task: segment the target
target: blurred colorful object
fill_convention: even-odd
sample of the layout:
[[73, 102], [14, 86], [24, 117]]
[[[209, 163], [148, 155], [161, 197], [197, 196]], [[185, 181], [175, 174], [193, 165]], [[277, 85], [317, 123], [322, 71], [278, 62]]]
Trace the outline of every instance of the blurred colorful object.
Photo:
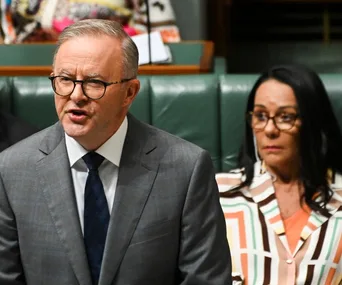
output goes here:
[[[11, 0], [1, 0], [1, 26], [3, 37], [2, 42], [8, 44], [14, 43], [35, 42], [47, 42], [56, 41], [60, 32], [66, 27], [79, 20], [97, 18], [113, 20], [121, 23], [128, 34], [132, 36], [137, 34], [146, 32], [146, 15], [143, 1], [133, 0]], [[175, 24], [175, 17], [169, 0], [162, 0], [158, 1], [150, 1], [150, 11], [151, 16], [152, 30], [156, 29], [160, 31], [165, 42], [172, 42], [180, 40], [178, 29]]]
[[[152, 1], [148, 1], [150, 17], [151, 26], [151, 30], [160, 32], [164, 42], [178, 42], [181, 40], [179, 30], [176, 24], [176, 20], [174, 12], [170, 0], [164, 0]], [[134, 27], [137, 29], [138, 33], [145, 33], [147, 30], [147, 20], [146, 5], [145, 1], [141, 0], [132, 0], [134, 9], [133, 17], [134, 21]]]

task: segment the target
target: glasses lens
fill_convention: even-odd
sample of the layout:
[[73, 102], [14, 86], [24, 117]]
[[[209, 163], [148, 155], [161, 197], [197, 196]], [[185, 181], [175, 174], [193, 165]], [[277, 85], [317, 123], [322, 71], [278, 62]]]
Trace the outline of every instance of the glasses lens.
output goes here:
[[275, 121], [277, 125], [277, 127], [281, 130], [288, 130], [292, 128], [295, 123], [296, 119], [297, 119], [297, 115], [293, 113], [283, 113], [276, 116], [275, 117]]
[[283, 130], [288, 130], [292, 128], [293, 126], [293, 124], [285, 123], [277, 123], [277, 125], [278, 129]]
[[268, 117], [265, 113], [261, 112], [254, 112], [250, 114], [250, 122], [251, 126], [255, 129], [263, 129], [266, 125], [268, 121]]
[[[104, 95], [106, 87], [104, 83], [102, 81], [96, 80], [85, 80], [82, 85], [83, 91], [86, 96], [92, 99], [98, 99], [102, 97]], [[69, 96], [73, 92], [75, 85], [74, 81], [72, 79], [65, 77], [55, 77], [53, 80], [53, 86], [55, 93], [61, 96]]]
[[53, 83], [54, 91], [59, 95], [63, 96], [67, 96], [71, 94], [74, 88], [74, 84], [73, 81], [67, 78], [63, 77], [55, 77]]
[[291, 113], [293, 112], [288, 113], [286, 112], [278, 114], [277, 115], [273, 117], [269, 117], [268, 113], [263, 112], [255, 111], [257, 112], [253, 112], [249, 113], [247, 117], [251, 127], [257, 130], [263, 130], [266, 126], [269, 120], [271, 119], [275, 125], [279, 130], [287, 130], [291, 129], [294, 125], [298, 117], [297, 113]]
[[100, 98], [104, 95], [105, 89], [106, 88], [103, 82], [96, 80], [85, 80], [83, 84], [83, 90], [88, 97], [93, 99], [97, 99]]

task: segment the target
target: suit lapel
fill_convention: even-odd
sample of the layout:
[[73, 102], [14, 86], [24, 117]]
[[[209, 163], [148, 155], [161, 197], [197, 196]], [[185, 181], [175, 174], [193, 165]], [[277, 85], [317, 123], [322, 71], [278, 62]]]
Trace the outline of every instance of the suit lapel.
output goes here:
[[50, 212], [59, 236], [66, 250], [71, 265], [78, 280], [79, 284], [86, 285], [91, 285], [91, 279], [85, 251], [83, 239], [75, 198], [70, 170], [70, 167], [64, 140], [64, 133], [60, 125], [55, 125], [42, 143], [40, 149], [46, 156], [37, 163], [37, 170], [39, 175], [41, 186], [44, 192]]
[[129, 122], [128, 129], [121, 159], [119, 170], [119, 174], [114, 203], [110, 221], [104, 255], [102, 264], [102, 268], [99, 285], [108, 285], [112, 283], [132, 237], [152, 188], [154, 180], [156, 176], [158, 167], [158, 163], [153, 160], [150, 155], [156, 147], [151, 137], [142, 125], [133, 118], [129, 117]]

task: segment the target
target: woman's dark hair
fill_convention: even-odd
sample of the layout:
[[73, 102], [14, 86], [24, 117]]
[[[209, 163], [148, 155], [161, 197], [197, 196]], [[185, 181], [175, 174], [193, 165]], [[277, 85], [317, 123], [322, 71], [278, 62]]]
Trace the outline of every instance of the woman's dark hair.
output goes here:
[[[333, 194], [328, 182], [327, 175], [328, 169], [331, 169], [333, 173], [342, 173], [342, 138], [340, 128], [334, 113], [325, 88], [319, 76], [313, 71], [304, 66], [294, 65], [274, 66], [261, 75], [254, 85], [249, 95], [247, 105], [246, 113], [253, 110], [256, 91], [262, 83], [270, 79], [274, 79], [288, 85], [293, 89], [297, 102], [301, 121], [299, 149], [300, 157], [300, 178], [304, 186], [304, 193], [302, 197], [311, 209], [325, 215], [329, 215], [326, 205], [330, 200]], [[254, 175], [254, 164], [256, 161], [255, 149], [252, 129], [246, 119], [244, 142], [241, 149], [239, 157], [239, 167], [245, 167], [246, 180], [239, 185], [238, 189], [246, 186], [250, 186]], [[320, 201], [315, 201], [316, 193], [320, 194]]]

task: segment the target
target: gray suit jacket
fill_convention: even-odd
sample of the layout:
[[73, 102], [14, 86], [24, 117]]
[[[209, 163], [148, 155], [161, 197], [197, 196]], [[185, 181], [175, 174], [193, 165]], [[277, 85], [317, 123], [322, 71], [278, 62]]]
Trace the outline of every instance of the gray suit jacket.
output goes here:
[[[188, 142], [144, 124], [129, 116], [128, 131], [122, 154], [115, 199], [109, 225], [99, 285], [169, 285], [177, 284], [190, 285], [224, 285], [231, 284], [231, 265], [229, 249], [226, 239], [224, 218], [219, 202], [217, 186], [214, 177], [214, 172], [210, 157], [207, 152]], [[59, 123], [38, 133], [0, 153], [0, 285], [91, 285], [91, 281], [74, 194], [73, 186], [62, 126]]]

